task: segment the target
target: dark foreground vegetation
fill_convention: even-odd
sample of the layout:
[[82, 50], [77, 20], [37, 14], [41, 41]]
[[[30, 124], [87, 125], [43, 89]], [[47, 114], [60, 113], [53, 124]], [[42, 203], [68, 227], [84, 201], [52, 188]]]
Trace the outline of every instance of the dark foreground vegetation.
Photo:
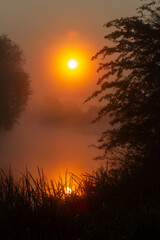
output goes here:
[[[46, 180], [43, 173], [39, 171], [39, 177], [35, 180], [27, 170], [25, 174], [20, 174], [19, 179], [14, 180], [10, 169], [9, 174], [1, 171], [0, 190], [0, 233], [1, 239], [7, 240], [12, 239], [24, 239], [28, 240], [33, 239], [88, 239], [109, 239], [113, 240], [124, 239], [129, 240], [156, 239], [160, 239], [160, 188], [157, 180], [150, 179], [146, 180], [142, 173], [137, 173], [134, 175], [124, 175], [126, 174], [116, 170], [107, 171], [109, 170], [101, 168], [91, 175], [88, 174], [78, 177], [70, 173], [66, 173], [65, 183], [60, 178], [58, 182]], [[65, 194], [66, 185], [74, 189], [71, 194]]]

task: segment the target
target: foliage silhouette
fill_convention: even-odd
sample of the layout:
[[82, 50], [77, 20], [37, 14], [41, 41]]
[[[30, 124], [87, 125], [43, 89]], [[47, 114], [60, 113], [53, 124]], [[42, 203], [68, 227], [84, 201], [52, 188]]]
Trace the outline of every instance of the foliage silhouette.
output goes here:
[[12, 41], [9, 37], [5, 35], [1, 35], [0, 38], [0, 129], [8, 129], [12, 128], [14, 124], [19, 118], [21, 113], [25, 108], [28, 98], [31, 93], [29, 77], [27, 73], [24, 71], [23, 66], [24, 61], [22, 52], [19, 46]]
[[101, 56], [102, 60], [97, 71], [102, 74], [97, 83], [100, 87], [85, 101], [89, 101], [93, 98], [98, 98], [99, 102], [103, 103], [103, 106], [99, 112], [96, 121], [100, 120], [105, 116], [109, 116], [110, 122], [110, 128], [103, 132], [100, 139], [98, 148], [104, 150], [104, 155], [97, 158], [99, 159], [111, 159], [111, 163], [120, 166], [124, 170], [128, 172], [132, 172], [140, 169], [155, 176], [159, 176], [160, 160], [160, 72], [160, 1], [154, 1], [150, 2], [146, 1], [141, 7], [137, 9], [137, 16], [122, 18], [111, 21], [104, 25], [108, 29], [112, 31], [105, 36], [107, 43], [100, 51], [95, 54], [92, 59], [94, 60]]

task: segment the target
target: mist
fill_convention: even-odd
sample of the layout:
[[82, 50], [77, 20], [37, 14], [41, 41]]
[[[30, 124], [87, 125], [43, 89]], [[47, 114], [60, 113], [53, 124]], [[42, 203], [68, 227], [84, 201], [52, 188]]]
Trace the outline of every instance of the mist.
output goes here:
[[26, 111], [22, 114], [18, 124], [16, 124], [12, 130], [3, 132], [1, 136], [0, 153], [1, 151], [1, 167], [6, 168], [10, 166], [17, 171], [25, 171], [26, 165], [33, 175], [36, 175], [38, 166], [44, 170], [48, 177], [57, 176], [64, 173], [67, 170], [79, 174], [83, 172], [91, 172], [103, 163], [99, 161], [95, 161], [92, 159], [101, 153], [98, 150], [88, 145], [96, 144], [101, 132], [107, 121], [105, 120], [100, 124], [91, 122], [96, 118], [98, 111], [98, 106], [91, 106], [85, 111], [75, 102], [63, 102], [54, 97], [48, 96], [49, 97], [44, 97], [42, 101], [29, 105]]

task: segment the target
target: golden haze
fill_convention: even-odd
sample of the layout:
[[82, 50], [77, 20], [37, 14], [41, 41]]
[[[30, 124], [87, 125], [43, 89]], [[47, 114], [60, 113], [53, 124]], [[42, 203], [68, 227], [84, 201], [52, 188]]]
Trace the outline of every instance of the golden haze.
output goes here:
[[[81, 43], [75, 44], [66, 44], [68, 43], [60, 45], [60, 43], [56, 49], [53, 47], [49, 49], [46, 60], [46, 69], [50, 80], [53, 85], [59, 88], [79, 90], [82, 87], [89, 85], [94, 71], [93, 68], [93, 63], [91, 60], [92, 54], [90, 49], [87, 45]], [[77, 67], [72, 68], [68, 65], [70, 61], [74, 60], [77, 65], [75, 66]]]

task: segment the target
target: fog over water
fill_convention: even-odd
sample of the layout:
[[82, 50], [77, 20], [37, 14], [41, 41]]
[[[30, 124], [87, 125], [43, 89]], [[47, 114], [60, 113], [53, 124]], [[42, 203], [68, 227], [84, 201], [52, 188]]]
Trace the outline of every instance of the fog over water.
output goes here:
[[33, 108], [28, 108], [22, 115], [19, 121], [11, 131], [4, 132], [1, 136], [0, 153], [1, 151], [1, 167], [5, 168], [12, 165], [13, 170], [24, 171], [26, 166], [34, 175], [38, 171], [36, 170], [37, 164], [40, 168], [42, 167], [47, 175], [51, 177], [56, 174], [62, 173], [66, 170], [72, 171], [78, 174], [85, 172], [90, 172], [98, 166], [105, 163], [98, 161], [93, 161], [93, 158], [101, 153], [92, 147], [87, 147], [91, 144], [96, 144], [105, 123], [105, 120], [101, 124], [97, 123], [93, 124], [91, 122], [97, 115], [98, 107], [94, 106], [87, 108], [89, 109], [84, 111], [74, 102], [62, 102], [55, 98], [51, 97], [46, 97], [40, 102], [35, 104]]

